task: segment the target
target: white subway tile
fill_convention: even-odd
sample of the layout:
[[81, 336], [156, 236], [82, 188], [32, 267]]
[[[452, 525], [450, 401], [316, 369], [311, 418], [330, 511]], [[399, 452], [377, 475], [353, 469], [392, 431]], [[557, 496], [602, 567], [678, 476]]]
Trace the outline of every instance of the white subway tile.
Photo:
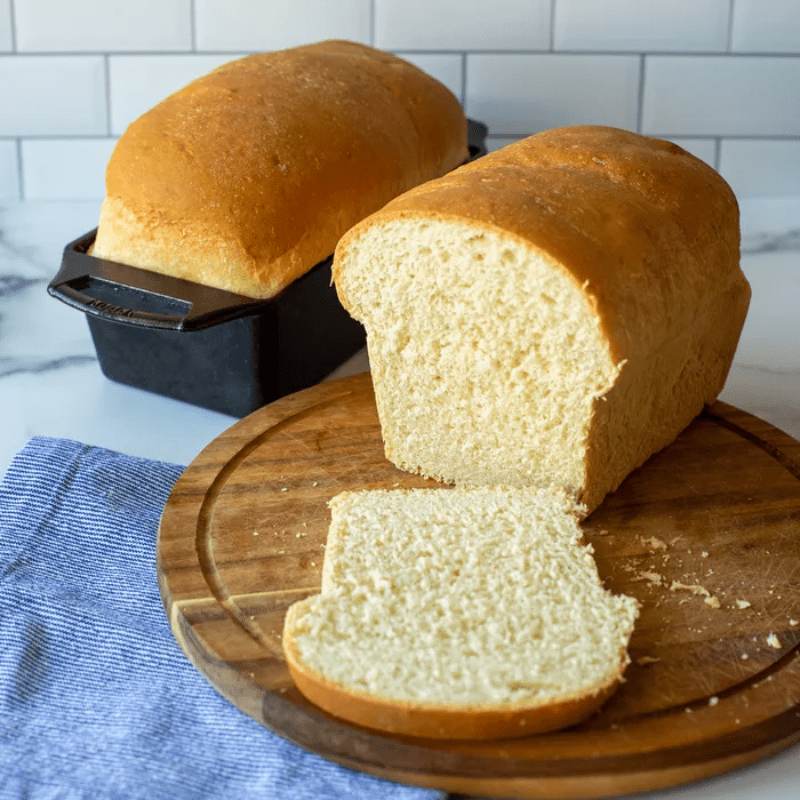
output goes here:
[[371, 0], [338, 0], [334, 2], [320, 2], [316, 0], [240, 0], [235, 4], [209, 0], [195, 0], [197, 48], [203, 50], [269, 51], [327, 39], [348, 39], [369, 44], [370, 38]]
[[715, 139], [674, 137], [669, 140], [682, 147], [685, 150], [715, 168], [717, 144]]
[[796, 196], [800, 195], [800, 140], [751, 140], [723, 139], [721, 143], [720, 172], [731, 185], [738, 197], [744, 198], [761, 197]]
[[800, 58], [784, 57], [724, 56], [656, 56], [646, 58], [642, 126], [644, 132], [656, 135], [725, 136], [800, 135], [800, 105], [797, 101], [797, 88], [800, 84]]
[[554, 47], [558, 50], [634, 51], [724, 51], [727, 46], [730, 0], [634, 0], [602, 0], [557, 0], [555, 4], [554, 27]]
[[109, 61], [109, 77], [111, 132], [120, 135], [132, 121], [174, 92], [180, 89], [193, 80], [206, 74], [222, 64], [235, 59], [237, 55], [180, 54], [143, 56], [129, 55], [110, 56]]
[[398, 52], [398, 56], [412, 63], [445, 85], [459, 100], [463, 100], [463, 56], [453, 54], [426, 54], [406, 53]]
[[107, 133], [104, 60], [102, 56], [23, 56], [0, 57], [0, 135], [25, 136], [48, 135], [94, 135]]
[[466, 110], [470, 116], [486, 123], [491, 134], [499, 136], [531, 133], [559, 126], [578, 124], [604, 124], [632, 130], [636, 130], [640, 73], [640, 60], [638, 56], [618, 55], [514, 54], [478, 54], [467, 56]]
[[735, 0], [732, 30], [732, 47], [733, 51], [788, 53], [800, 53], [800, 2], [796, 0], [770, 0], [766, 3], [762, 0]]
[[13, 50], [12, 22], [11, 11], [11, 0], [0, 0], [0, 52], [9, 52]]
[[0, 199], [18, 199], [20, 194], [19, 167], [17, 153], [17, 145], [16, 141], [10, 140], [0, 140]]
[[101, 199], [105, 193], [104, 179], [106, 167], [116, 140], [109, 138], [96, 139], [42, 139], [22, 140], [23, 194], [25, 199]]
[[137, 0], [133, 2], [110, 2], [106, 0], [14, 0], [18, 51], [76, 52], [95, 51], [106, 52], [148, 50], [191, 50], [191, 0]]
[[551, 0], [505, 0], [493, 3], [486, 0], [375, 0], [375, 45], [384, 49], [482, 50], [549, 49], [551, 22]]

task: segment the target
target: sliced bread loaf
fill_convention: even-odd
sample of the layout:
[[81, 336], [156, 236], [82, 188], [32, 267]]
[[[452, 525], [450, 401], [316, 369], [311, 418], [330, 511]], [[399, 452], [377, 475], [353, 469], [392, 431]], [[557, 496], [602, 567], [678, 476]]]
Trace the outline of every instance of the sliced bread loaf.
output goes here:
[[578, 127], [539, 133], [404, 194], [348, 232], [335, 250], [334, 277], [342, 304], [366, 326], [371, 369], [387, 457], [400, 468], [459, 485], [561, 486], [591, 511], [635, 468], [671, 441], [723, 387], [749, 304], [750, 288], [739, 267], [738, 207], [731, 189], [712, 168], [673, 144], [610, 128]]
[[612, 595], [602, 587], [590, 549], [582, 544], [574, 503], [561, 491], [484, 488], [471, 490], [442, 489], [343, 492], [331, 501], [332, 518], [325, 557], [321, 593], [291, 605], [285, 620], [283, 648], [295, 685], [309, 700], [332, 714], [364, 726], [411, 736], [470, 739], [506, 738], [562, 728], [580, 721], [599, 707], [615, 689], [628, 662], [627, 646], [638, 610], [634, 598]]

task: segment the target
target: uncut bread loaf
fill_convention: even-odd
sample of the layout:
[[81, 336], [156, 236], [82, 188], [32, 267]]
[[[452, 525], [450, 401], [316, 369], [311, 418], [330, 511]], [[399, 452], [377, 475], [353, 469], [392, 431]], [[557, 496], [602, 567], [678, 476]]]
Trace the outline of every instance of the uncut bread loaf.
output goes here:
[[613, 595], [602, 587], [590, 549], [583, 545], [573, 503], [562, 491], [482, 488], [471, 490], [441, 489], [346, 491], [331, 500], [331, 523], [324, 562], [321, 593], [292, 604], [284, 621], [283, 646], [294, 684], [309, 700], [334, 715], [360, 725], [404, 735], [456, 739], [497, 739], [532, 734], [574, 725], [597, 709], [617, 687], [628, 661], [627, 647], [639, 608], [634, 598]]
[[404, 60], [363, 45], [344, 41], [328, 41], [281, 51], [254, 55], [225, 64], [164, 100], [131, 124], [118, 141], [107, 167], [106, 186], [93, 255], [257, 298], [269, 298], [333, 252], [337, 240], [348, 228], [407, 189], [450, 170], [468, 159], [466, 121], [460, 104], [445, 86]]
[[387, 458], [404, 470], [461, 485], [560, 485], [591, 511], [650, 455], [667, 445], [723, 388], [748, 307], [751, 288], [740, 270], [738, 208], [733, 192], [712, 168], [673, 144], [610, 128], [578, 126], [536, 134], [404, 194], [348, 232], [337, 247], [333, 270], [339, 297], [351, 314], [365, 325], [374, 387]]

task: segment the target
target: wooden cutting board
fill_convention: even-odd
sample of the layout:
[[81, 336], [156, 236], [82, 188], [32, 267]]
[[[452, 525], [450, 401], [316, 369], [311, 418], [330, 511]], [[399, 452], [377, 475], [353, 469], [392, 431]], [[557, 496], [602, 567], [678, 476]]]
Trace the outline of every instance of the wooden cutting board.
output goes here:
[[281, 651], [281, 630], [285, 610], [292, 602], [318, 591], [329, 517], [327, 501], [342, 489], [438, 485], [396, 470], [384, 457], [370, 378], [367, 373], [324, 384], [274, 402], [232, 426], [201, 453], [177, 482], [161, 520], [158, 545], [159, 584], [170, 625], [186, 655], [215, 688], [243, 711], [293, 743], [351, 768], [397, 781], [462, 793], [527, 798], [575, 798], [619, 795], [691, 781], [767, 757], [800, 737], [800, 444], [763, 421], [719, 402], [706, 411], [671, 445], [630, 476], [584, 523], [585, 536], [595, 549], [600, 575], [609, 589], [638, 597], [643, 607], [630, 647], [632, 660], [623, 685], [597, 716], [571, 731], [482, 744], [395, 738], [334, 719], [306, 702], [293, 687]]

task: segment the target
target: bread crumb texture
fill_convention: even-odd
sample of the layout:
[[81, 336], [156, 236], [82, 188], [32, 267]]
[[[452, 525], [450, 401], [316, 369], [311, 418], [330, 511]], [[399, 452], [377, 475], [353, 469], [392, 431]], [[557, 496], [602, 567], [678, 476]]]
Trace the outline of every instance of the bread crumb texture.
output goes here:
[[[392, 284], [379, 293], [364, 287], [352, 292], [370, 298], [370, 307], [363, 310], [379, 413], [393, 461], [406, 470], [465, 485], [561, 485], [577, 490], [585, 480], [583, 450], [594, 403], [612, 384], [618, 372], [601, 334], [599, 323], [576, 284], [545, 257], [493, 231], [477, 232], [466, 225], [454, 222], [417, 220], [390, 223], [366, 232], [358, 247], [369, 256], [365, 269], [393, 275]], [[502, 269], [483, 269], [485, 263]]]
[[331, 500], [332, 519], [323, 572], [322, 593], [296, 603], [288, 616], [283, 642], [292, 648], [303, 669], [355, 694], [419, 706], [466, 708], [537, 706], [597, 693], [619, 680], [628, 660], [627, 647], [639, 609], [632, 597], [613, 595], [602, 587], [590, 548], [583, 544], [574, 504], [563, 492], [485, 488], [481, 489], [433, 489], [345, 492]]

